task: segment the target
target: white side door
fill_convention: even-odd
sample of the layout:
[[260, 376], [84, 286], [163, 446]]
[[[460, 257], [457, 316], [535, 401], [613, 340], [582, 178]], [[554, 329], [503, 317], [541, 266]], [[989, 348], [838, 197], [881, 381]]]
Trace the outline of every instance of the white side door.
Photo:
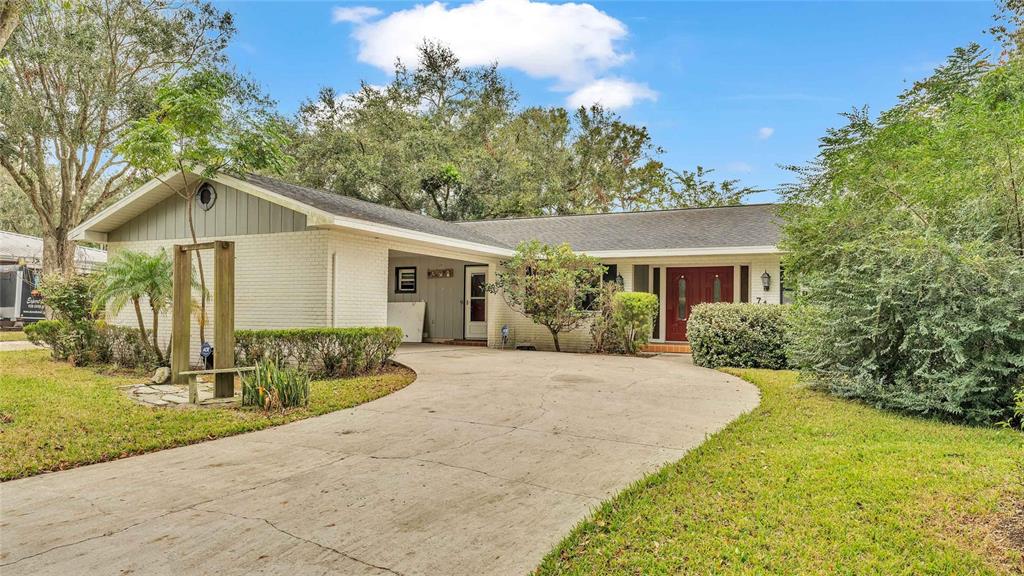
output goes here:
[[486, 287], [488, 266], [465, 266], [464, 322], [464, 338], [469, 339], [487, 339], [487, 294]]

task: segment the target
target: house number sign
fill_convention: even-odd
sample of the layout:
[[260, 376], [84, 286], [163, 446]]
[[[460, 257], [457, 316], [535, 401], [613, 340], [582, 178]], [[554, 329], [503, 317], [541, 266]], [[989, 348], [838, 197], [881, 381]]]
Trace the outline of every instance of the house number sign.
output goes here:
[[450, 268], [446, 269], [432, 269], [428, 270], [428, 278], [434, 279], [435, 278], [452, 278], [454, 275], [454, 270]]

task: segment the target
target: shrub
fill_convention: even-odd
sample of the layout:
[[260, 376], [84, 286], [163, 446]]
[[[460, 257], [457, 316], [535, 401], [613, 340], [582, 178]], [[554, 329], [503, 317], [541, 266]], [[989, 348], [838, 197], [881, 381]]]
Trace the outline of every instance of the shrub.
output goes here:
[[648, 293], [638, 292], [619, 292], [613, 296], [613, 333], [621, 348], [626, 354], [636, 354], [648, 341], [652, 332], [654, 316], [658, 313], [659, 303], [657, 296]]
[[139, 330], [135, 328], [108, 324], [101, 326], [99, 333], [103, 341], [102, 345], [107, 357], [107, 361], [111, 362], [122, 368], [140, 368], [148, 370], [153, 369], [163, 364], [154, 352], [152, 346], [144, 340]]
[[594, 345], [594, 351], [601, 353], [618, 353], [622, 351], [613, 331], [615, 295], [621, 291], [620, 285], [616, 282], [604, 282], [597, 295], [594, 308], [595, 313], [590, 325], [590, 330]]
[[786, 317], [789, 306], [779, 305], [753, 304], [716, 303], [694, 305], [688, 322], [687, 331], [694, 362], [701, 366], [714, 368], [724, 366], [743, 368], [783, 369], [788, 367]]
[[598, 295], [596, 313], [591, 324], [591, 334], [594, 340], [594, 351], [605, 353], [637, 354], [649, 340], [653, 326], [653, 319], [658, 311], [659, 302], [656, 295], [639, 292], [623, 292], [616, 282], [606, 282]]
[[268, 358], [276, 360], [279, 364], [300, 367], [316, 378], [324, 378], [357, 375], [380, 370], [394, 353], [402, 339], [401, 329], [396, 327], [361, 327], [357, 328], [311, 328], [276, 330], [236, 330], [236, 361], [240, 364], [252, 364]]
[[255, 372], [242, 374], [242, 405], [256, 407], [266, 410], [281, 410], [294, 407], [305, 407], [309, 403], [310, 377], [303, 369], [280, 367], [277, 360], [266, 358], [257, 363]]
[[75, 275], [71, 276], [63, 276], [59, 274], [51, 274], [44, 277], [39, 284], [39, 290], [42, 296], [44, 304], [50, 309], [54, 318], [68, 322], [78, 322], [94, 319], [93, 308], [94, 293], [92, 284], [86, 276]]
[[48, 347], [51, 351], [52, 357], [56, 360], [65, 360], [67, 357], [67, 353], [63, 346], [63, 341], [61, 337], [64, 330], [64, 322], [60, 320], [41, 320], [25, 325], [24, 331], [28, 340], [34, 344]]
[[108, 357], [103, 338], [92, 320], [67, 321], [63, 320], [42, 320], [26, 326], [26, 336], [33, 343], [48, 346], [54, 360], [67, 361], [74, 365], [88, 365], [107, 361]]
[[842, 262], [827, 274], [808, 274], [801, 278], [801, 293], [793, 315], [793, 360], [820, 386], [838, 395], [865, 400], [875, 406], [975, 423], [1001, 422], [1012, 415], [1014, 393], [1024, 375], [1024, 263], [1018, 255], [1001, 255], [989, 245], [980, 242], [951, 243], [941, 238], [917, 238], [907, 235], [890, 237], [886, 244], [842, 246], [835, 251]]

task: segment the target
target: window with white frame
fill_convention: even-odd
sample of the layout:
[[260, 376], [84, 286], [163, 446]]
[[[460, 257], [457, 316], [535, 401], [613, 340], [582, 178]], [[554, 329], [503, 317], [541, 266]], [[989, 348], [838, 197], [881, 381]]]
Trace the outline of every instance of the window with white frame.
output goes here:
[[395, 288], [395, 293], [415, 293], [417, 290], [417, 276], [415, 267], [396, 267], [395, 272], [396, 277]]

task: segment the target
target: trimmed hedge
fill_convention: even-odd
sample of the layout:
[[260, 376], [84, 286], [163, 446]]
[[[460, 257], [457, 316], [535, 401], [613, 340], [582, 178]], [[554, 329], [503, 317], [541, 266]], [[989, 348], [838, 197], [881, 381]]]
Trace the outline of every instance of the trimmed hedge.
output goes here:
[[239, 330], [235, 332], [236, 345], [235, 352], [237, 365], [253, 365], [265, 359], [275, 360], [278, 364], [302, 368], [315, 378], [327, 378], [357, 375], [378, 371], [387, 363], [401, 342], [402, 330], [396, 327], [359, 327], [355, 328], [311, 328], [272, 330]]
[[687, 329], [694, 362], [698, 365], [713, 368], [722, 367], [783, 369], [788, 368], [786, 317], [789, 307], [785, 305], [716, 303], [693, 306]]
[[72, 322], [61, 320], [42, 320], [26, 325], [25, 332], [28, 339], [35, 344], [48, 347], [54, 360], [67, 361], [78, 366], [112, 363], [123, 368], [152, 369], [160, 365], [150, 345], [143, 341], [138, 329], [134, 328], [95, 322], [87, 320]]

